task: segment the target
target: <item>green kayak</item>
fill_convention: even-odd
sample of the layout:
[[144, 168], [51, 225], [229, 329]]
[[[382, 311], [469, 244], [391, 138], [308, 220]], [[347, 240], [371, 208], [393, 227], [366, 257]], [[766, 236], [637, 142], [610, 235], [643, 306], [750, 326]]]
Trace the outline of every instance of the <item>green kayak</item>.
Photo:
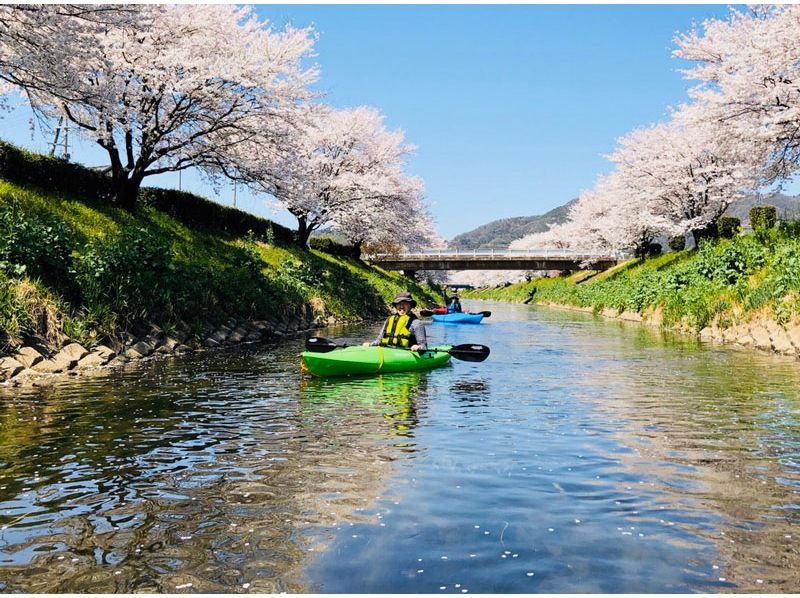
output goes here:
[[327, 352], [317, 352], [305, 351], [301, 354], [303, 369], [316, 376], [341, 376], [365, 374], [375, 374], [427, 370], [445, 365], [450, 359], [450, 354], [444, 351], [451, 349], [450, 344], [433, 347], [442, 351], [426, 351], [417, 353], [398, 348], [374, 346], [355, 346], [340, 348]]

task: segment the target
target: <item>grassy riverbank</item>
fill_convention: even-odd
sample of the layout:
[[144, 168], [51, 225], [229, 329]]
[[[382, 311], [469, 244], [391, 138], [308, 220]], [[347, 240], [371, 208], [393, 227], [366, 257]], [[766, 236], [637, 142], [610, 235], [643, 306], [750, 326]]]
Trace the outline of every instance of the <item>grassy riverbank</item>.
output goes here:
[[[27, 336], [36, 335], [57, 346], [66, 336], [90, 347], [105, 337], [147, 321], [166, 329], [198, 330], [205, 324], [235, 319], [266, 320], [312, 311], [318, 322], [381, 317], [395, 292], [407, 288], [423, 299], [436, 300], [426, 289], [395, 273], [386, 272], [350, 258], [301, 249], [286, 240], [288, 230], [261, 219], [250, 218], [258, 232], [235, 232], [228, 226], [199, 225], [179, 209], [166, 210], [154, 200], [131, 214], [95, 197], [58, 191], [58, 180], [42, 187], [0, 180], [0, 355], [12, 353]], [[211, 202], [175, 193], [174, 201], [193, 200], [201, 207]], [[149, 191], [156, 199], [171, 192]], [[31, 160], [50, 160], [45, 157], [30, 155]]]
[[710, 325], [725, 328], [757, 318], [769, 319], [785, 325], [800, 319], [800, 221], [787, 222], [758, 234], [752, 233], [729, 239], [721, 239], [702, 243], [700, 249], [667, 253], [653, 258], [632, 260], [603, 273], [579, 272], [554, 278], [538, 279], [505, 287], [477, 289], [464, 294], [469, 297], [523, 302], [533, 294], [532, 303], [553, 303], [592, 309], [597, 313], [607, 310], [636, 313], [657, 318], [664, 327], [697, 332]]

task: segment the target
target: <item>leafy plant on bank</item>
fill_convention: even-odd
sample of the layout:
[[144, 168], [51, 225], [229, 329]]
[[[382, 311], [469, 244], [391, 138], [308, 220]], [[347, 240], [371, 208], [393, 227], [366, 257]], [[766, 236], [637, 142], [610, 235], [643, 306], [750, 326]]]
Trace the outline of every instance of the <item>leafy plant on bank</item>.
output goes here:
[[11, 198], [0, 206], [0, 269], [10, 276], [20, 277], [24, 275], [35, 278], [40, 278], [51, 284], [63, 284], [69, 280], [69, 271], [71, 264], [71, 249], [75, 244], [74, 234], [64, 223], [51, 216], [30, 213], [22, 209], [19, 201], [15, 198]]
[[119, 234], [108, 239], [98, 239], [91, 241], [85, 251], [75, 258], [74, 275], [80, 287], [84, 303], [90, 313], [103, 314], [117, 314], [122, 320], [118, 323], [126, 324], [167, 312], [169, 298], [168, 282], [174, 271], [169, 245], [160, 237], [142, 226], [123, 230]]

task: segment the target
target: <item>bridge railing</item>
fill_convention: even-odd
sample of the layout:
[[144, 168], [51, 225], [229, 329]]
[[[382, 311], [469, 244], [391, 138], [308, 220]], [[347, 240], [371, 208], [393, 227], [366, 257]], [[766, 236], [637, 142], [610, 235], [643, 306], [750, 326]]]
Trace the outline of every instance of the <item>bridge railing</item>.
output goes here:
[[399, 254], [375, 254], [364, 256], [368, 259], [376, 261], [409, 258], [448, 258], [471, 257], [510, 257], [555, 258], [589, 260], [614, 260], [618, 261], [625, 258], [623, 252], [601, 253], [593, 253], [577, 250], [548, 248], [516, 249], [474, 249], [470, 250], [458, 249], [443, 249], [432, 248]]

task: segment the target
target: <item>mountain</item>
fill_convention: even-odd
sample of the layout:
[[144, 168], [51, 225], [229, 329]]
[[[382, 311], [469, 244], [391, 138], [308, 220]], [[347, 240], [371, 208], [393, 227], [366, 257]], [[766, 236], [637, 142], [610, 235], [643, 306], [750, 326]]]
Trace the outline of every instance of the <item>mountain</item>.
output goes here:
[[527, 235], [548, 230], [550, 224], [566, 222], [568, 209], [576, 202], [577, 198], [539, 216], [516, 217], [501, 219], [490, 222], [475, 229], [458, 235], [448, 242], [448, 246], [453, 249], [473, 249], [495, 247], [507, 247], [511, 242]]

